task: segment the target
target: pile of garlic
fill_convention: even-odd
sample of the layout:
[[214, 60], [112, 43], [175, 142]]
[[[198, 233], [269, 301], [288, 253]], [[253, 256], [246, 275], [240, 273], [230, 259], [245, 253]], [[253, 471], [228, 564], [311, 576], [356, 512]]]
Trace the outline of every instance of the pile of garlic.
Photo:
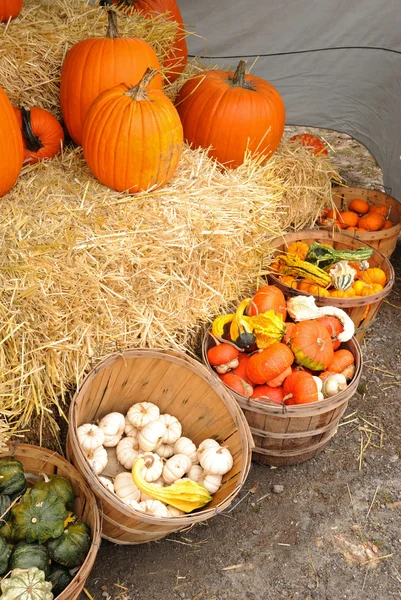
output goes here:
[[205, 439], [198, 447], [187, 437], [182, 437], [182, 426], [176, 417], [168, 414], [161, 414], [158, 406], [150, 402], [139, 402], [132, 405], [125, 416], [117, 412], [110, 413], [102, 418], [98, 424], [84, 424], [77, 429], [79, 443], [94, 473], [100, 475], [106, 467], [108, 460], [107, 447], [116, 447], [117, 460], [128, 471], [119, 473], [114, 479], [100, 476], [100, 481], [110, 492], [114, 493], [128, 506], [135, 510], [162, 517], [181, 516], [183, 512], [162, 502], [151, 498], [139, 490], [132, 479], [131, 470], [136, 459], [141, 456], [146, 464], [140, 473], [147, 482], [163, 487], [170, 485], [183, 478], [188, 478], [203, 485], [210, 494], [215, 494], [220, 487], [223, 475], [230, 471], [233, 465], [233, 458], [229, 450], [213, 439]]

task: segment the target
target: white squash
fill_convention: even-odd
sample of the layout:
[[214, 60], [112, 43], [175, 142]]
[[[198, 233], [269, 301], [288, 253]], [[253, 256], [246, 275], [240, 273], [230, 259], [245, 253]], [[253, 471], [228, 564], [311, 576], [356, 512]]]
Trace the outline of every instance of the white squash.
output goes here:
[[323, 383], [323, 393], [324, 397], [331, 397], [337, 394], [346, 389], [347, 385], [347, 381], [345, 376], [341, 373], [334, 373], [326, 378]]
[[93, 451], [103, 445], [105, 437], [104, 432], [97, 426], [93, 424], [89, 423], [79, 426], [77, 429], [77, 433], [78, 441], [80, 445], [84, 452], [88, 452]]
[[108, 462], [108, 457], [106, 449], [102, 446], [101, 446], [91, 451], [85, 453], [86, 458], [90, 466], [94, 473], [99, 474], [104, 470]]
[[136, 439], [132, 437], [125, 437], [120, 440], [117, 446], [116, 450], [116, 454], [118, 462], [125, 468], [130, 471], [136, 459], [140, 453], [139, 445]]
[[113, 481], [105, 477], [99, 476], [99, 479], [102, 484], [106, 489], [112, 493], [116, 493], [114, 491], [114, 486]]
[[198, 461], [197, 449], [195, 444], [189, 438], [185, 437], [181, 437], [174, 443], [174, 454], [183, 454], [189, 456], [193, 464], [196, 464]]
[[116, 447], [120, 441], [122, 437], [122, 435], [117, 435], [115, 436], [105, 436], [105, 440], [103, 445], [106, 447]]
[[166, 432], [166, 428], [165, 424], [158, 420], [156, 420], [148, 423], [140, 430], [138, 438], [138, 442], [141, 449], [146, 452], [151, 452], [159, 446]]
[[340, 321], [344, 330], [337, 335], [337, 340], [344, 342], [351, 339], [355, 331], [355, 327], [353, 322], [347, 313], [341, 309], [333, 306], [327, 306], [317, 307], [313, 296], [303, 296], [295, 296], [287, 300], [287, 310], [290, 317], [296, 322], [305, 320], [314, 319], [324, 316], [336, 316]]
[[163, 414], [159, 416], [159, 421], [163, 423], [166, 427], [166, 432], [162, 439], [162, 443], [170, 445], [174, 444], [180, 437], [182, 433], [182, 428], [181, 424], [176, 417], [168, 414]]
[[318, 401], [320, 401], [324, 399], [324, 396], [322, 390], [323, 386], [323, 382], [322, 381], [319, 377], [313, 376], [313, 378], [317, 386], [318, 396]]
[[123, 472], [118, 474], [115, 478], [114, 482], [114, 486], [115, 494], [124, 502], [132, 500], [139, 501], [141, 493], [133, 481], [132, 476], [130, 472]]
[[158, 517], [165, 518], [169, 516], [166, 505], [157, 500], [151, 499], [139, 503], [138, 510], [147, 514]]
[[151, 483], [157, 481], [161, 477], [163, 469], [163, 463], [161, 458], [156, 454], [151, 452], [147, 452], [142, 455], [145, 465], [141, 471], [141, 476], [144, 478], [146, 482]]
[[150, 402], [139, 402], [130, 407], [127, 413], [127, 419], [132, 425], [138, 429], [142, 429], [147, 424], [158, 419], [160, 415], [160, 411], [158, 407], [154, 404]]
[[196, 482], [198, 482], [202, 483], [203, 478], [204, 476], [204, 472], [203, 468], [199, 465], [193, 465], [187, 474], [187, 478], [188, 478]]
[[212, 439], [206, 439], [202, 441], [197, 450], [197, 454], [198, 460], [199, 462], [202, 455], [207, 449], [212, 448], [218, 448], [221, 446], [220, 445], [216, 440]]
[[168, 459], [163, 468], [162, 477], [166, 483], [170, 484], [183, 477], [183, 475], [189, 471], [192, 467], [192, 463], [191, 459], [187, 456], [182, 454], [178, 454]]
[[123, 414], [117, 412], [113, 412], [106, 415], [101, 419], [99, 423], [99, 427], [104, 433], [106, 437], [112, 438], [116, 436], [120, 436], [123, 434], [125, 425], [125, 418]]
[[125, 421], [124, 434], [128, 437], [130, 437], [137, 438], [139, 433], [138, 429], [133, 425], [130, 422], [127, 417], [125, 417]]
[[229, 471], [233, 465], [233, 458], [228, 448], [219, 446], [206, 448], [200, 455], [200, 463], [206, 473], [214, 475], [223, 475]]
[[182, 511], [170, 505], [168, 505], [167, 504], [166, 509], [167, 507], [168, 517], [177, 517], [185, 515], [186, 514]]
[[155, 448], [154, 452], [162, 458], [168, 459], [169, 458], [174, 455], [174, 451], [173, 446], [165, 444], [161, 444], [156, 448]]
[[213, 494], [217, 492], [221, 485], [222, 477], [221, 475], [204, 474], [204, 475], [203, 479], [198, 483], [200, 483], [205, 487], [210, 494]]
[[125, 505], [134, 510], [139, 510], [140, 512], [139, 503], [140, 502], [130, 499], [132, 500], [125, 500], [124, 503]]

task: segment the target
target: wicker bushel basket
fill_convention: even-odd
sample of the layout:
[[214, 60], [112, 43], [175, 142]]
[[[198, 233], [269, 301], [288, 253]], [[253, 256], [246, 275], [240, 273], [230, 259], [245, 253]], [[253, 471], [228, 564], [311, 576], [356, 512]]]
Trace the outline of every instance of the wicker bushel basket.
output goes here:
[[1, 448], [0, 453], [0, 458], [14, 457], [23, 464], [25, 472], [38, 477], [42, 473], [49, 475], [57, 474], [70, 480], [76, 497], [74, 511], [78, 517], [89, 525], [91, 532], [92, 544], [86, 559], [74, 578], [64, 591], [55, 598], [55, 600], [76, 600], [80, 598], [87, 579], [94, 564], [101, 540], [101, 524], [99, 512], [96, 500], [85, 479], [69, 462], [56, 453], [44, 448], [26, 444], [9, 444], [7, 449]]
[[[338, 424], [348, 405], [348, 401], [355, 394], [362, 371], [362, 354], [358, 343], [354, 338], [342, 346], [352, 352], [355, 358], [356, 371], [354, 377], [344, 391], [330, 398], [312, 404], [284, 406], [269, 404], [263, 401], [251, 400], [245, 396], [232, 391], [248, 422], [255, 444], [252, 458], [255, 462], [275, 466], [294, 465], [311, 459], [324, 449], [337, 431]], [[207, 358], [207, 352], [215, 343], [214, 339], [207, 333], [203, 341], [202, 349], [203, 359], [207, 367], [212, 370]]]
[[[97, 497], [101, 500], [103, 509], [103, 525], [102, 534], [104, 538], [119, 544], [138, 544], [160, 539], [173, 532], [187, 527], [194, 523], [205, 520], [225, 510], [241, 489], [249, 472], [253, 442], [248, 425], [233, 396], [223, 384], [201, 364], [182, 353], [147, 349], [134, 349], [112, 355], [98, 364], [83, 381], [70, 406], [67, 446], [69, 457], [88, 482]], [[77, 438], [77, 427], [84, 423], [95, 422], [110, 412], [117, 411], [125, 414], [134, 402], [150, 401], [158, 405], [161, 411], [177, 417], [183, 425], [183, 435], [191, 438], [197, 446], [205, 438], [214, 438], [229, 448], [234, 458], [234, 466], [223, 478], [221, 488], [214, 494], [212, 503], [197, 512], [174, 518], [162, 518], [132, 510], [104, 487], [92, 471], [79, 446]]]
[[335, 205], [341, 210], [347, 210], [348, 206], [352, 199], [358, 198], [366, 201], [370, 206], [377, 205], [384, 205], [388, 207], [388, 211], [387, 218], [393, 222], [393, 227], [384, 230], [373, 232], [363, 232], [342, 230], [344, 234], [349, 235], [371, 245], [381, 252], [386, 258], [390, 258], [396, 247], [399, 234], [401, 230], [401, 203], [384, 192], [362, 188], [349, 188], [340, 186], [332, 188], [332, 195]]
[[[355, 338], [360, 342], [364, 339], [367, 329], [372, 323], [382, 303], [393, 287], [395, 276], [394, 270], [389, 260], [376, 249], [372, 248], [373, 253], [369, 261], [370, 267], [380, 267], [386, 274], [387, 282], [383, 290], [370, 296], [354, 298], [337, 298], [318, 296], [314, 296], [317, 306], [333, 306], [343, 309], [351, 318], [355, 326]], [[287, 248], [292, 242], [301, 241], [311, 244], [316, 241], [323, 243], [331, 242], [335, 249], [344, 249], [355, 250], [363, 246], [371, 246], [363, 241], [341, 233], [334, 233], [322, 230], [303, 230], [298, 232], [286, 234], [272, 241], [272, 246], [277, 248], [276, 254], [285, 253]], [[310, 295], [309, 293], [291, 288], [280, 281], [277, 276], [270, 274], [268, 278], [270, 283], [281, 289], [286, 297], [298, 295]]]

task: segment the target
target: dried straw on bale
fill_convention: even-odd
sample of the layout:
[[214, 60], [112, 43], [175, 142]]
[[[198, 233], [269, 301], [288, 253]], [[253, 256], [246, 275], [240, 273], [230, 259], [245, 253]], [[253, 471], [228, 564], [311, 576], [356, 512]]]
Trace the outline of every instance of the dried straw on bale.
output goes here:
[[[5, 91], [13, 104], [28, 106], [36, 105], [51, 111], [57, 117], [61, 116], [59, 101], [59, 83], [62, 64], [66, 53], [77, 42], [88, 37], [101, 37], [105, 35], [107, 24], [107, 15], [105, 10], [96, 6], [90, 6], [85, 0], [24, 0], [23, 10], [18, 18], [5, 25], [0, 24], [0, 85]], [[162, 15], [149, 19], [139, 14], [130, 17], [121, 10], [117, 12], [121, 37], [138, 37], [147, 41], [153, 48], [162, 64], [167, 53], [173, 44], [177, 30], [177, 24], [168, 20]], [[177, 84], [165, 90], [170, 96], [176, 93]]]
[[[285, 189], [276, 172], [283, 171], [287, 150], [280, 150], [265, 166], [251, 159], [236, 171], [223, 171], [202, 151], [185, 148], [175, 178], [166, 188], [135, 196], [119, 194], [100, 185], [89, 173], [80, 149], [66, 151], [61, 157], [26, 168], [12, 191], [3, 198], [1, 216], [0, 315], [2, 326], [0, 346], [0, 413], [21, 429], [38, 414], [48, 418], [55, 430], [54, 414], [62, 411], [65, 398], [93, 361], [119, 348], [138, 346], [195, 350], [202, 324], [252, 290], [258, 277], [263, 275], [262, 263], [269, 254], [269, 240], [283, 232], [282, 224], [288, 222], [288, 209], [281, 200], [291, 184], [288, 176]], [[302, 213], [302, 222], [313, 223], [316, 205]]]

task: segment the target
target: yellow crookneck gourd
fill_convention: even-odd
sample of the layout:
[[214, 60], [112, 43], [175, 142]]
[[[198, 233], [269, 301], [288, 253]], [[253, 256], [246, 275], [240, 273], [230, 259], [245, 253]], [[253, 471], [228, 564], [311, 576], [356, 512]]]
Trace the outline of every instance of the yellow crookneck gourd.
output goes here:
[[212, 497], [206, 489], [200, 484], [189, 479], [184, 479], [177, 481], [170, 486], [162, 487], [146, 482], [140, 473], [144, 466], [144, 460], [140, 457], [135, 462], [132, 468], [132, 477], [133, 481], [139, 490], [147, 495], [151, 498], [165, 503], [186, 513], [189, 513], [206, 505], [212, 500]]
[[278, 341], [281, 341], [285, 334], [286, 327], [281, 317], [272, 310], [250, 317], [244, 315], [245, 310], [251, 303], [251, 299], [247, 298], [241, 302], [235, 314], [230, 314], [219, 316], [213, 321], [212, 328], [212, 335], [218, 338], [222, 338], [224, 334], [224, 329], [227, 324], [230, 324], [230, 339], [240, 348], [250, 347], [256, 342], [257, 348], [265, 348]]
[[284, 255], [284, 254], [277, 257], [279, 264], [282, 265], [282, 272], [286, 275], [292, 275], [298, 277], [303, 277], [323, 287], [327, 287], [331, 282], [331, 277], [322, 269], [306, 261], [301, 260], [298, 255], [290, 254]]

